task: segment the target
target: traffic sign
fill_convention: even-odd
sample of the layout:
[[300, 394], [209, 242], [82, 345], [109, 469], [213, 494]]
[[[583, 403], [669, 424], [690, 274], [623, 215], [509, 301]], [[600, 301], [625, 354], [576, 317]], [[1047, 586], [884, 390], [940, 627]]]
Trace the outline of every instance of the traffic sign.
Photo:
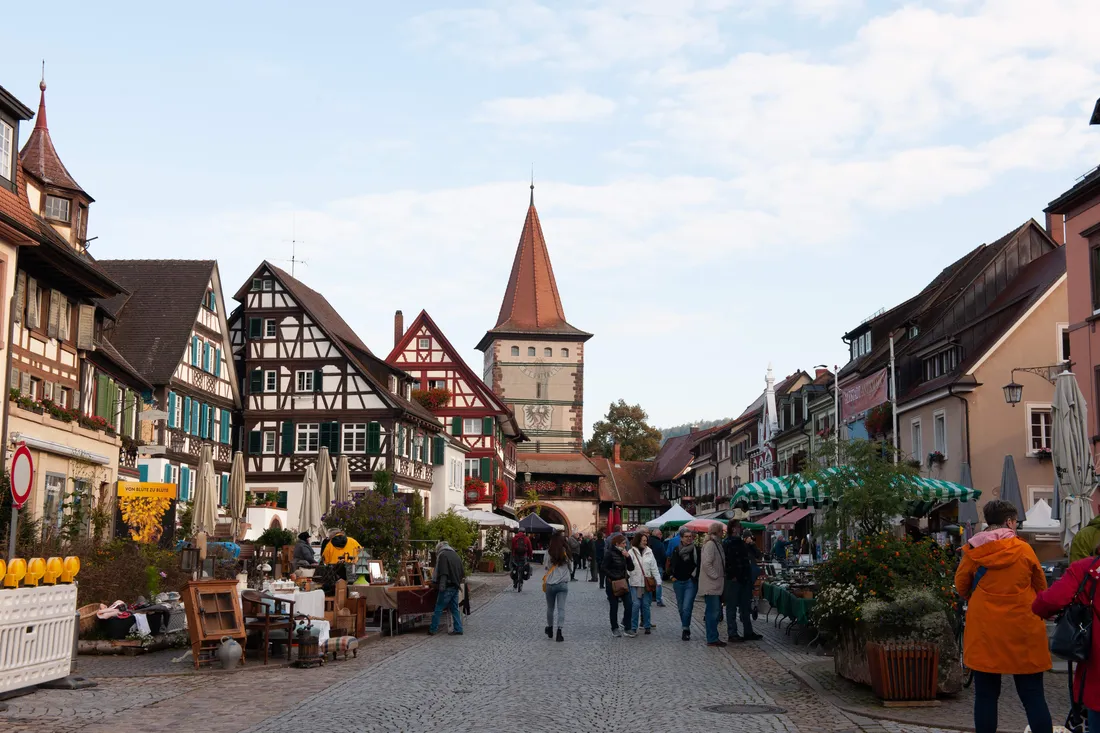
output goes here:
[[14, 506], [18, 509], [23, 507], [29, 498], [33, 485], [34, 468], [31, 453], [25, 444], [21, 444], [16, 449], [13, 455], [10, 471], [10, 480]]

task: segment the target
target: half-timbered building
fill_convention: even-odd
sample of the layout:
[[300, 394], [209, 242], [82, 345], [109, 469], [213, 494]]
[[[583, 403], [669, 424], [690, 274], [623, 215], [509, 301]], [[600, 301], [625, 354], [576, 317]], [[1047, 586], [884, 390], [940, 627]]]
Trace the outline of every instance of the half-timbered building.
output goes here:
[[306, 467], [316, 463], [319, 447], [328, 446], [334, 462], [339, 454], [348, 455], [353, 491], [373, 488], [374, 471], [390, 470], [399, 493], [420, 492], [428, 505], [436, 460], [443, 461], [438, 437], [444, 428], [432, 413], [412, 400], [412, 377], [374, 355], [325, 297], [279, 268], [264, 261], [233, 296], [242, 304], [232, 314], [230, 327], [233, 355], [241, 378], [244, 409], [243, 430], [249, 491], [276, 495], [292, 526], [296, 521], [301, 502], [301, 484]]
[[135, 467], [139, 479], [177, 484], [181, 501], [188, 501], [194, 494], [202, 446], [211, 446], [220, 504], [226, 504], [234, 433], [234, 415], [242, 407], [228, 335], [228, 324], [217, 262], [210, 260], [102, 260], [98, 264], [129, 291], [102, 303], [113, 319], [105, 330], [106, 338], [152, 386], [151, 402], [167, 413], [167, 419], [141, 421], [142, 440], [153, 447], [142, 448]]
[[[512, 411], [469, 367], [426, 311], [421, 311], [406, 331], [403, 327], [402, 313], [398, 311], [395, 316], [395, 346], [385, 361], [409, 374], [413, 381], [413, 396], [441, 420], [452, 436], [461, 440], [467, 447], [463, 476], [480, 478], [484, 486], [482, 491], [467, 490], [466, 504], [483, 508], [500, 507], [513, 512], [516, 495], [516, 444], [525, 438]], [[503, 491], [497, 491], [499, 481], [503, 481]]]

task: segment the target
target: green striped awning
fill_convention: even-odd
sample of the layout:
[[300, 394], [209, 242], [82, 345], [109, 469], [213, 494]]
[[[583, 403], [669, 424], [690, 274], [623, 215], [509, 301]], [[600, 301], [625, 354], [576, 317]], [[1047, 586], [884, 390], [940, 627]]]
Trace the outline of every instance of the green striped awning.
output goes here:
[[[731, 500], [731, 505], [743, 500], [752, 505], [778, 505], [782, 506], [816, 504], [829, 504], [830, 497], [826, 489], [818, 486], [816, 480], [798, 473], [786, 476], [771, 478], [743, 485]], [[944, 480], [915, 476], [904, 479], [912, 483], [916, 499], [940, 503], [957, 499], [962, 502], [979, 500], [982, 491]], [[839, 468], [825, 469], [834, 474]]]
[[976, 501], [980, 498], [982, 491], [953, 482], [937, 479], [917, 476], [907, 479], [914, 484], [915, 492], [918, 498], [925, 501], [940, 502], [940, 503], [957, 499], [961, 502]]

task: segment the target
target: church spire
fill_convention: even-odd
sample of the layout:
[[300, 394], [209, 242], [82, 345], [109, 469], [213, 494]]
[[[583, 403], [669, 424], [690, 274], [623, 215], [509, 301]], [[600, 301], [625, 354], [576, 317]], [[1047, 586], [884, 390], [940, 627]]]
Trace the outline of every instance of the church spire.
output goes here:
[[35, 130], [41, 130], [48, 133], [48, 130], [46, 114], [45, 97], [46, 84], [43, 78], [40, 82], [40, 101], [35, 123]]

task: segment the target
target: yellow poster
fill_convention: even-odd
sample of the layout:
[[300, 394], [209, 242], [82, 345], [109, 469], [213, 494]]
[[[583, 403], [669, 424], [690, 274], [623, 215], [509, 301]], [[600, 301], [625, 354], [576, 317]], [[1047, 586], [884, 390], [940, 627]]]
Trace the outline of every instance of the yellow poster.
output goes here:
[[125, 482], [119, 481], [117, 495], [121, 498], [143, 498], [176, 499], [178, 495], [178, 489], [176, 484], [168, 483], [144, 482]]

